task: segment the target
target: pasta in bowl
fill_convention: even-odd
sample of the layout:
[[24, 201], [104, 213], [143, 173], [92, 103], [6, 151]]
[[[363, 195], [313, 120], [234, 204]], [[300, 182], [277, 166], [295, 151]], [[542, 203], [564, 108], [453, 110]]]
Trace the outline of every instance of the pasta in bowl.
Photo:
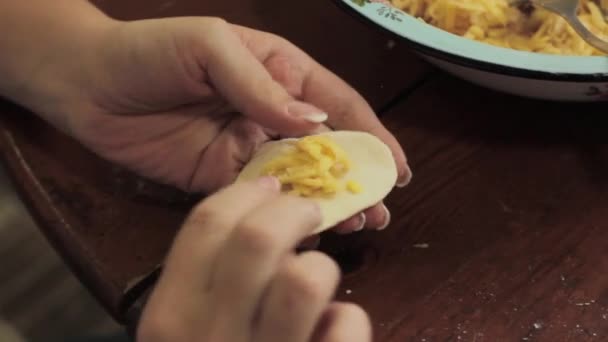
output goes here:
[[[608, 57], [582, 40], [562, 18], [545, 10], [528, 6], [511, 7], [506, 0], [389, 0], [336, 0], [341, 4], [373, 25], [389, 31], [397, 37], [406, 41], [425, 59], [448, 72], [482, 86], [517, 95], [542, 99], [566, 101], [595, 101], [608, 99]], [[586, 26], [608, 40], [608, 28], [597, 3], [590, 0], [580, 0], [579, 16]]]
[[[586, 43], [563, 18], [542, 8], [536, 8], [529, 3], [516, 7], [510, 6], [508, 0], [392, 0], [392, 5], [439, 28], [464, 37], [502, 47], [525, 51], [565, 55], [574, 55], [585, 56], [605, 54]], [[608, 39], [608, 27], [598, 4], [589, 0], [584, 0], [580, 3], [578, 16], [584, 24], [597, 35], [606, 40]]]

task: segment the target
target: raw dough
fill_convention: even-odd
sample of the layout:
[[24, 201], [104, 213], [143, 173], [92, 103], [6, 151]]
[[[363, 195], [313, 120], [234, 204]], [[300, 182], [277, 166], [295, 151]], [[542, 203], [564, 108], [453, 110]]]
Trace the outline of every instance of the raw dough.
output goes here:
[[[314, 232], [318, 233], [332, 227], [344, 220], [382, 201], [395, 185], [397, 177], [397, 168], [390, 149], [378, 138], [368, 133], [351, 131], [334, 131], [318, 134], [327, 136], [344, 149], [352, 163], [351, 168], [342, 179], [357, 181], [362, 187], [363, 191], [358, 194], [354, 194], [347, 190], [340, 191], [331, 198], [310, 198], [319, 204], [322, 215], [322, 223]], [[265, 165], [270, 161], [283, 153], [287, 147], [287, 142], [295, 139], [287, 139], [265, 143], [261, 146], [252, 159], [244, 168], [238, 177], [237, 181], [249, 180], [259, 178]]]

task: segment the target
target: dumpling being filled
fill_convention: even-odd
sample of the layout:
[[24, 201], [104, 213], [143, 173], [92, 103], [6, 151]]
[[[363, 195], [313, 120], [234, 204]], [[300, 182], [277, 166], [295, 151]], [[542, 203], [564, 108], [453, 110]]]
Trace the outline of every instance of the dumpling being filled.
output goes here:
[[365, 132], [345, 131], [334, 131], [295, 139], [287, 139], [268, 142], [262, 145], [252, 159], [242, 170], [236, 181], [256, 179], [262, 176], [270, 175], [278, 178], [282, 185], [282, 192], [311, 199], [318, 203], [322, 214], [322, 222], [315, 233], [328, 229], [363, 210], [370, 207], [383, 200], [394, 186], [397, 178], [397, 168], [390, 149], [378, 138]]

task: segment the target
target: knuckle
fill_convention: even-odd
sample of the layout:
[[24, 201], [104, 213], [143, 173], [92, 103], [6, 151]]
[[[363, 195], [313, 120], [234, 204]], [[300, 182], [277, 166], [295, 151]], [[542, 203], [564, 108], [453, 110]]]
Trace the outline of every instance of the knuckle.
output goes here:
[[193, 44], [198, 44], [202, 43], [202, 47], [207, 47], [207, 50], [201, 52], [209, 58], [213, 55], [209, 48], [216, 45], [218, 41], [224, 41], [227, 35], [230, 31], [230, 24], [223, 19], [218, 17], [206, 17], [201, 19], [198, 23], [203, 30], [204, 34], [196, 35], [196, 40]]
[[248, 118], [244, 117], [241, 117], [236, 120], [233, 123], [229, 128], [234, 134], [237, 138], [240, 144], [242, 142], [243, 147], [253, 149], [257, 147], [262, 140], [266, 138], [263, 127], [256, 122]]
[[240, 246], [245, 249], [251, 254], [259, 257], [267, 255], [281, 247], [279, 239], [272, 231], [263, 225], [253, 222], [243, 222], [238, 228], [236, 234], [237, 234], [236, 238]]
[[354, 320], [361, 321], [369, 321], [369, 319], [368, 315], [359, 305], [352, 303], [342, 303], [340, 307], [341, 311], [341, 315], [342, 313], [348, 319], [352, 321]]
[[210, 200], [206, 200], [194, 206], [196, 207], [191, 211], [187, 221], [192, 224], [205, 224], [214, 221], [217, 214], [212, 201]]
[[276, 45], [283, 48], [294, 48], [295, 46], [287, 39], [283, 37], [273, 33], [269, 33], [271, 39], [273, 39]]
[[372, 341], [372, 333], [371, 322], [367, 313], [358, 305], [350, 303], [339, 303], [331, 306], [332, 321], [338, 323], [334, 326], [330, 327], [328, 335], [324, 337], [324, 341], [331, 342], [353, 341], [353, 334], [349, 327], [357, 327], [357, 341]]
[[284, 44], [292, 44], [287, 39], [275, 33], [270, 32], [266, 31], [258, 31], [257, 34], [262, 39], [266, 42], [270, 42], [272, 44], [269, 46], [274, 46], [284, 48]]
[[222, 32], [228, 29], [229, 25], [227, 21], [221, 18], [217, 17], [209, 17], [204, 19], [205, 21], [205, 25], [207, 26], [207, 30], [211, 31], [212, 32]]
[[306, 253], [310, 259], [310, 264], [313, 265], [319, 274], [322, 274], [334, 284], [336, 284], [339, 280], [341, 272], [340, 268], [336, 261], [327, 255], [321, 252], [316, 251], [312, 251]]
[[226, 229], [230, 228], [233, 224], [229, 214], [226, 211], [221, 204], [217, 203], [211, 198], [198, 204], [190, 213], [183, 227], [190, 227], [195, 231], [207, 230], [211, 229], [215, 230]]
[[327, 300], [334, 288], [333, 284], [327, 284], [322, 277], [317, 277], [315, 272], [308, 268], [294, 265], [285, 269], [284, 275], [287, 287], [291, 289], [290, 295], [301, 301], [308, 302], [317, 302]]
[[327, 289], [321, 283], [306, 272], [299, 270], [286, 271], [287, 282], [291, 285], [288, 286], [293, 290], [290, 294], [302, 301], [309, 302], [314, 302], [322, 300], [326, 295]]
[[321, 223], [322, 219], [321, 210], [319, 206], [316, 202], [298, 197], [293, 196], [283, 195], [282, 199], [288, 208], [291, 208], [291, 212], [295, 213], [299, 213], [303, 220], [305, 220], [312, 225], [317, 225]]
[[145, 316], [138, 328], [136, 336], [137, 341], [146, 342], [162, 342], [177, 341], [184, 340], [183, 332], [178, 325], [174, 324], [174, 319], [165, 315], [155, 313], [151, 315]]

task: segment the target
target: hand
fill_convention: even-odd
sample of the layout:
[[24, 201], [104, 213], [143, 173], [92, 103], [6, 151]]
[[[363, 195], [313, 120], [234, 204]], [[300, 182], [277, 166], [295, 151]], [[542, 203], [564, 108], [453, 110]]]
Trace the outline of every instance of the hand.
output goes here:
[[[406, 184], [411, 176], [403, 151], [396, 140], [383, 126], [367, 103], [355, 91], [292, 44], [277, 36], [229, 24], [220, 19], [199, 17], [150, 20], [130, 22], [114, 22], [100, 35], [77, 67], [73, 67], [74, 89], [67, 89], [53, 102], [61, 106], [53, 112], [69, 113], [59, 125], [98, 154], [151, 179], [174, 185], [186, 190], [212, 192], [232, 182], [242, 167], [251, 157], [261, 143], [280, 137], [296, 136], [320, 130], [339, 129], [367, 131], [379, 137], [391, 148], [398, 166], [401, 184]], [[384, 228], [391, 216], [382, 203], [339, 225], [339, 230], [347, 232], [365, 227]], [[63, 63], [75, 63], [66, 57]]]
[[194, 210], [177, 236], [165, 265], [164, 271], [144, 310], [138, 330], [138, 341], [171, 342], [189, 341], [256, 342], [360, 342], [371, 341], [371, 329], [369, 319], [362, 309], [352, 304], [333, 302], [332, 297], [339, 279], [339, 268], [330, 258], [319, 252], [307, 252], [297, 255], [292, 251], [298, 241], [311, 233], [320, 221], [320, 212], [314, 202], [290, 196], [280, 196], [278, 180], [265, 176], [257, 181], [233, 185], [208, 198]]

